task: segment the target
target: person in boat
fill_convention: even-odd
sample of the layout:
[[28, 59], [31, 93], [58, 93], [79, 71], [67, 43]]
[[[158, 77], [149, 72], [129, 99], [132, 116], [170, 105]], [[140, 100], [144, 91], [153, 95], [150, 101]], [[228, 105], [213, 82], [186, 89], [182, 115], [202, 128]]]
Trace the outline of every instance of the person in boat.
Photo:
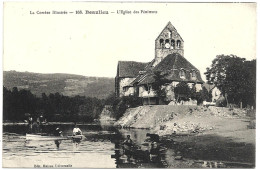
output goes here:
[[130, 135], [127, 135], [127, 139], [122, 143], [129, 146], [132, 146], [133, 142], [130, 137]]
[[157, 142], [153, 142], [151, 143], [150, 156], [150, 161], [155, 162], [159, 162], [160, 158], [160, 150], [159, 146]]
[[130, 135], [127, 135], [127, 139], [123, 142], [123, 151], [126, 156], [127, 154], [127, 160], [130, 161], [130, 159], [132, 156], [132, 150], [133, 142], [130, 137]]
[[81, 132], [80, 127], [79, 129], [76, 123], [73, 130], [73, 136], [80, 135], [82, 135], [82, 130]]
[[130, 137], [130, 135], [127, 135], [127, 139], [123, 142], [124, 148], [126, 150], [130, 151], [131, 147], [133, 146], [133, 142]]
[[44, 123], [44, 119], [43, 115], [40, 115], [39, 119], [40, 123], [40, 124]]

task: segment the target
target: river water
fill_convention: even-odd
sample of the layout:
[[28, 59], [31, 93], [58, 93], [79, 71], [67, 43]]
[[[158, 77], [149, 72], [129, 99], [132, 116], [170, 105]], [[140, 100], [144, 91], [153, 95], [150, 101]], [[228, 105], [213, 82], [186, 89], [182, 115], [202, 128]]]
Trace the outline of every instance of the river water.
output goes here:
[[[40, 140], [27, 140], [25, 135], [28, 129], [27, 125], [13, 125], [3, 126], [3, 152], [2, 157], [3, 167], [43, 168], [160, 168], [175, 167], [180, 168], [187, 167], [200, 168], [204, 167], [223, 168], [227, 166], [220, 162], [214, 162], [186, 160], [177, 161], [174, 159], [175, 150], [167, 148], [162, 144], [156, 143], [152, 145], [151, 141], [147, 140], [147, 134], [150, 130], [132, 129], [118, 129], [109, 125], [89, 124], [79, 125], [79, 127], [82, 131], [85, 138], [79, 142], [74, 141], [68, 138], [60, 141], [59, 148], [53, 140], [44, 141]], [[64, 137], [72, 135], [73, 125], [60, 125], [48, 125], [44, 126], [43, 131], [51, 136], [54, 129], [59, 126], [62, 131]], [[122, 144], [128, 134], [133, 141], [135, 149], [127, 152], [123, 148]]]
[[[63, 168], [67, 167], [72, 168], [135, 168], [141, 167], [146, 168], [162, 168], [164, 167], [162, 159], [152, 159], [149, 154], [147, 154], [148, 147], [142, 151], [139, 146], [138, 155], [130, 154], [125, 154], [121, 144], [125, 139], [127, 135], [131, 135], [131, 138], [136, 145], [140, 144], [145, 141], [146, 135], [149, 131], [143, 130], [119, 130], [109, 125], [103, 126], [96, 124], [78, 125], [86, 138], [78, 142], [76, 142], [70, 139], [62, 140], [58, 148], [54, 141], [50, 140], [46, 141], [34, 140], [27, 141], [25, 134], [28, 127], [25, 125], [11, 125], [3, 127], [3, 167], [21, 167], [32, 168], [36, 167], [43, 168]], [[49, 125], [44, 127], [44, 131], [51, 135], [53, 129], [59, 126], [63, 132], [63, 136], [67, 136], [72, 135], [73, 125]]]

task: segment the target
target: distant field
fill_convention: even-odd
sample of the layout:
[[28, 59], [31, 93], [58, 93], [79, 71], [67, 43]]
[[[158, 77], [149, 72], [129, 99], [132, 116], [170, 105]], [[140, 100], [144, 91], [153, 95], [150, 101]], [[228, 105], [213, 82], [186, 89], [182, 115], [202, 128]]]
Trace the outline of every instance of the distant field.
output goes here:
[[31, 90], [30, 91], [37, 96], [41, 96], [42, 93], [46, 93], [46, 94], [59, 92], [61, 94], [68, 96], [73, 96], [78, 95], [82, 96], [95, 97], [102, 99], [106, 98], [110, 93], [114, 92], [114, 78], [98, 77], [88, 77], [79, 75], [67, 74], [62, 74], [58, 73], [54, 74], [44, 74], [27, 72], [5, 71], [3, 73], [3, 84], [6, 88], [11, 89], [16, 86], [19, 90], [23, 89]]

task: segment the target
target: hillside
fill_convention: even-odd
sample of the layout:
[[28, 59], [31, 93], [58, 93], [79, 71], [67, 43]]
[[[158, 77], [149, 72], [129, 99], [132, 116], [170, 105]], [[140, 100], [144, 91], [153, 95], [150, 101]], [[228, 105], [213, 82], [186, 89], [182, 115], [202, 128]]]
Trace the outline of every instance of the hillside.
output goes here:
[[96, 97], [102, 99], [107, 97], [110, 93], [114, 92], [114, 78], [96, 77], [88, 77], [79, 75], [67, 74], [55, 73], [57, 74], [46, 74], [26, 72], [4, 71], [3, 74], [3, 84], [6, 88], [11, 89], [16, 86], [19, 90], [23, 89], [31, 90], [30, 91], [37, 96], [41, 96], [42, 93], [46, 93], [46, 94], [59, 92], [61, 94], [68, 96], [73, 96], [78, 95], [83, 96]]

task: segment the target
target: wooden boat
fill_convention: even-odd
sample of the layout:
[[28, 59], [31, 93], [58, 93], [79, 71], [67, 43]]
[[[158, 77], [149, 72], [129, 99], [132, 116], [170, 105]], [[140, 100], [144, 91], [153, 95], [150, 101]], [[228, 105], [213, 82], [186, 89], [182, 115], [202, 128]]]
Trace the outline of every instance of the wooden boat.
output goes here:
[[58, 136], [49, 136], [41, 134], [26, 134], [26, 140], [42, 140], [40, 141], [46, 140], [44, 141], [53, 140], [63, 140], [67, 139], [66, 137]]
[[84, 138], [86, 136], [82, 135], [74, 135], [72, 136], [68, 136], [68, 138], [75, 139], [76, 140], [80, 140]]

